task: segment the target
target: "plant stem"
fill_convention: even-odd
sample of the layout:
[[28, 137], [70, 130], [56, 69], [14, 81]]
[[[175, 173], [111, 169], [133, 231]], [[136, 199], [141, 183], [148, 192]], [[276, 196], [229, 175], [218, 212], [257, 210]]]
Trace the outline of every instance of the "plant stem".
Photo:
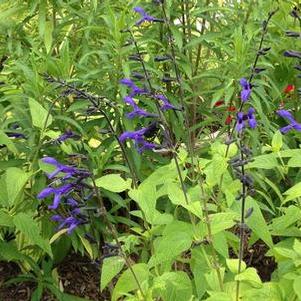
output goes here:
[[93, 188], [97, 199], [98, 200], [101, 212], [101, 215], [109, 230], [124, 260], [134, 279], [139, 289], [144, 300], [147, 301], [146, 296], [142, 289], [140, 282], [135, 272], [132, 267], [132, 265], [128, 258], [126, 254], [123, 250], [120, 242], [118, 236], [117, 231], [115, 227], [110, 221], [107, 216], [107, 211], [104, 205], [103, 200], [96, 185], [94, 177], [90, 176], [93, 184]]
[[[241, 268], [243, 259], [244, 251], [244, 247], [245, 227], [245, 213], [246, 193], [246, 185], [244, 181], [242, 181], [242, 185], [241, 214], [240, 223], [239, 244], [239, 251], [238, 260], [239, 258], [238, 267], [238, 274], [242, 273], [241, 272]], [[239, 299], [240, 282], [238, 279], [236, 286], [236, 301], [240, 300]], [[243, 164], [241, 167], [241, 174], [243, 178], [245, 175], [245, 168]], [[240, 150], [243, 147], [242, 136], [240, 138]], [[244, 154], [242, 150], [240, 154], [241, 156], [241, 161], [244, 161]]]

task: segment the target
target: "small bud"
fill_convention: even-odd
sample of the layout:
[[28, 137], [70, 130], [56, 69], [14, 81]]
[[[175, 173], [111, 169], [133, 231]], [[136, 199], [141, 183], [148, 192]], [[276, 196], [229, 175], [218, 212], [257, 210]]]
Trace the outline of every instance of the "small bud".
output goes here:
[[252, 207], [248, 209], [245, 215], [245, 218], [247, 218], [251, 216], [253, 212], [253, 207]]
[[161, 56], [158, 56], [154, 57], [154, 61], [157, 62], [161, 62], [169, 60], [171, 60], [171, 56], [169, 55], [165, 55]]

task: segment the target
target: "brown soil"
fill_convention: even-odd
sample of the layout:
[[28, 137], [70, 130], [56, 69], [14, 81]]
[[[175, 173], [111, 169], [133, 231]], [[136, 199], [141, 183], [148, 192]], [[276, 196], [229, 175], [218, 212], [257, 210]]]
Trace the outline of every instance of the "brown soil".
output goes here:
[[[104, 301], [110, 299], [104, 294], [100, 293], [99, 286], [99, 269], [97, 265], [92, 264], [90, 260], [84, 257], [80, 257], [79, 255], [71, 255], [66, 258], [63, 263], [58, 266], [58, 273], [65, 293], [85, 298], [92, 301]], [[34, 283], [26, 282], [12, 284], [8, 286], [4, 285], [4, 282], [21, 274], [19, 267], [15, 263], [0, 262], [0, 301], [29, 301], [36, 286]], [[45, 292], [41, 301], [59, 301], [49, 293]]]

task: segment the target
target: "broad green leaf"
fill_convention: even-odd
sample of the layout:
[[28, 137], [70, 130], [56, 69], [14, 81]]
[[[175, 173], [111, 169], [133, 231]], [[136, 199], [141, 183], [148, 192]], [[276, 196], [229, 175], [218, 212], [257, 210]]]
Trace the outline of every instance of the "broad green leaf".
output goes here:
[[1, 130], [0, 131], [0, 145], [5, 145], [8, 149], [9, 150], [17, 155], [18, 151], [14, 144], [8, 136]]
[[51, 21], [47, 21], [45, 22], [44, 35], [44, 45], [45, 43], [46, 52], [49, 53], [51, 49], [52, 45], [53, 37], [53, 22]]
[[160, 276], [154, 279], [154, 294], [157, 298], [160, 297], [165, 301], [187, 301], [191, 300], [192, 290], [192, 285], [190, 280], [187, 274], [181, 271], [177, 272], [167, 272]]
[[31, 175], [30, 173], [26, 173], [21, 169], [13, 167], [12, 167], [8, 169], [7, 170], [5, 174], [5, 179], [7, 195], [7, 200], [10, 206], [14, 204], [18, 197]]
[[29, 106], [31, 114], [32, 120], [33, 125], [38, 128], [41, 129], [47, 128], [52, 122], [53, 119], [50, 113], [39, 103], [35, 100], [31, 98], [29, 100]]
[[219, 232], [232, 227], [236, 224], [235, 219], [239, 218], [239, 216], [237, 213], [233, 212], [223, 212], [225, 213], [220, 213], [212, 214], [209, 216], [211, 223], [211, 231], [213, 235], [219, 233]]
[[297, 198], [301, 196], [301, 182], [298, 183], [286, 191], [285, 190], [284, 195], [286, 195], [286, 197], [283, 203], [283, 204], [289, 201]]
[[[143, 263], [139, 263], [132, 266], [130, 271], [130, 269], [125, 270], [118, 280], [114, 288], [112, 296], [112, 301], [116, 301], [122, 296], [132, 291], [139, 289], [139, 285], [142, 289], [146, 289], [148, 287], [148, 283], [149, 273], [147, 265]], [[132, 273], [132, 271], [135, 275], [135, 278]]]
[[27, 239], [34, 245], [38, 246], [52, 257], [52, 253], [51, 248], [49, 242], [41, 236], [40, 231], [40, 230], [36, 221], [34, 221], [32, 217], [25, 213], [21, 212], [14, 216], [13, 221], [15, 225], [17, 230], [24, 234]]
[[261, 212], [261, 210], [257, 202], [253, 198], [249, 197], [247, 197], [246, 206], [246, 208], [253, 208], [253, 211], [251, 215], [247, 220], [247, 224], [250, 229], [254, 232], [256, 236], [260, 238], [271, 248], [273, 247], [273, 243], [270, 231], [264, 218]]
[[131, 188], [131, 185], [130, 180], [124, 180], [120, 175], [116, 174], [110, 174], [101, 177], [95, 180], [96, 186], [99, 187], [100, 187], [112, 192], [121, 192]]
[[211, 296], [206, 299], [206, 301], [233, 301], [232, 297], [228, 294], [223, 292], [214, 292]]
[[294, 281], [293, 286], [294, 290], [297, 295], [299, 300], [301, 300], [301, 276], [300, 276], [294, 279]]
[[[238, 271], [239, 259], [226, 259], [226, 263], [230, 271], [235, 274], [238, 274]], [[245, 262], [243, 260], [241, 263], [241, 272], [243, 272], [246, 268], [247, 267]]]
[[260, 156], [254, 157], [254, 161], [249, 163], [246, 167], [247, 168], [253, 168], [268, 169], [272, 169], [277, 167], [280, 166], [276, 158], [276, 155], [273, 153], [269, 154], [261, 155]]
[[288, 167], [301, 167], [301, 157], [299, 156], [294, 156], [290, 158], [287, 164]]
[[282, 147], [283, 143], [282, 135], [280, 131], [279, 130], [273, 135], [272, 142], [272, 148], [273, 152], [279, 152]]
[[103, 290], [109, 283], [122, 269], [125, 263], [123, 258], [121, 257], [116, 256], [112, 257], [104, 258], [101, 270], [100, 288], [102, 292]]
[[0, 226], [11, 227], [15, 226], [14, 225], [12, 216], [6, 212], [2, 211], [0, 211]]
[[238, 281], [246, 282], [251, 284], [251, 286], [258, 288], [262, 287], [262, 285], [260, 277], [259, 277], [255, 268], [247, 268], [246, 270], [239, 274], [235, 276], [235, 280]]

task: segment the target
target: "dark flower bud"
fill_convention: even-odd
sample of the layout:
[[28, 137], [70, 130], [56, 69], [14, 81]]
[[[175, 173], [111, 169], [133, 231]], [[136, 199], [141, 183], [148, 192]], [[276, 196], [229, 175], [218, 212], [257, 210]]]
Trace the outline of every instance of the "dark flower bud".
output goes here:
[[158, 56], [154, 57], [154, 61], [157, 62], [161, 62], [169, 60], [171, 60], [171, 56], [169, 55], [165, 55], [161, 56]]
[[253, 212], [253, 207], [252, 207], [248, 209], [245, 215], [245, 218], [247, 218], [251, 216]]
[[267, 25], [267, 21], [265, 19], [262, 23], [262, 27], [265, 31]]
[[293, 67], [297, 70], [301, 71], [301, 65], [296, 65]]
[[296, 51], [292, 50], [288, 50], [286, 51], [285, 51], [283, 55], [286, 57], [291, 57], [301, 59], [301, 52]]
[[145, 75], [137, 72], [132, 72], [131, 75], [131, 77], [138, 79], [138, 80], [145, 79]]
[[127, 33], [131, 31], [127, 28], [125, 29], [120, 30], [120, 33]]
[[258, 55], [266, 55], [271, 48], [272, 47], [266, 47], [264, 48], [263, 48], [258, 51]]
[[254, 73], [258, 74], [266, 70], [266, 68], [255, 67], [254, 70], [253, 68]]
[[248, 190], [248, 195], [252, 196], [252, 197], [256, 195], [256, 190], [253, 188], [252, 188]]
[[142, 60], [141, 56], [139, 55], [141, 54], [132, 54], [134, 55], [130, 55], [129, 54], [128, 59], [133, 61], [137, 61], [141, 62]]
[[287, 31], [285, 33], [287, 37], [300, 37], [301, 35], [299, 32]]
[[171, 77], [165, 76], [162, 78], [162, 82], [167, 83], [173, 82], [177, 80], [176, 79]]
[[290, 13], [291, 16], [298, 19], [300, 18], [299, 15], [299, 9], [295, 6], [291, 12]]

